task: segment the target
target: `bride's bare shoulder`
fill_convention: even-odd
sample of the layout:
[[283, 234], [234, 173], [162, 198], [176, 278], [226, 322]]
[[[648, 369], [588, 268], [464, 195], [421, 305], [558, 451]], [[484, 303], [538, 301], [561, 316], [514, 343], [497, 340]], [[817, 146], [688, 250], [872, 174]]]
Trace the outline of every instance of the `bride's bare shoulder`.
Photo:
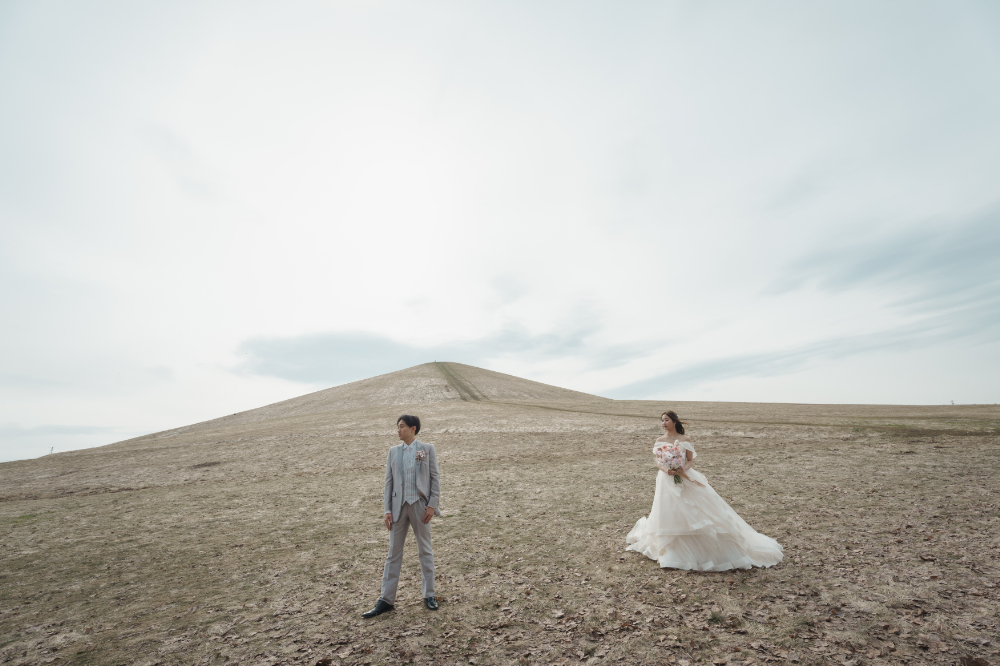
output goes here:
[[662, 435], [655, 440], [657, 442], [664, 442], [669, 441], [666, 435]]
[[690, 442], [690, 438], [686, 435], [678, 435], [677, 440], [681, 441]]

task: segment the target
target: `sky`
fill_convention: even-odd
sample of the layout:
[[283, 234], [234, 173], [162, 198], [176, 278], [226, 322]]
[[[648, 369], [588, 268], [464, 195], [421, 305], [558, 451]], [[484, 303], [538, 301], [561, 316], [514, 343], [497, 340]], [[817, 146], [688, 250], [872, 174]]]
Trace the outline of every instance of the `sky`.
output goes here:
[[990, 2], [517, 2], [57, 2], [8, 0], [0, 12], [0, 461], [105, 444], [232, 413], [433, 360], [460, 362], [612, 398], [813, 403], [956, 404], [1000, 402], [1000, 20], [1000, 5]]

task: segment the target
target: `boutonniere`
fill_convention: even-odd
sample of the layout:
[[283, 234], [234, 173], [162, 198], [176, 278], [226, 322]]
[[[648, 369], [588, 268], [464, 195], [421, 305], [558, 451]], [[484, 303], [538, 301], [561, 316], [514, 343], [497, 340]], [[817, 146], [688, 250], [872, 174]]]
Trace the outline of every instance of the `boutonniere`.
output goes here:
[[423, 461], [426, 457], [426, 451], [422, 450], [418, 450], [415, 454], [415, 458], [418, 462]]

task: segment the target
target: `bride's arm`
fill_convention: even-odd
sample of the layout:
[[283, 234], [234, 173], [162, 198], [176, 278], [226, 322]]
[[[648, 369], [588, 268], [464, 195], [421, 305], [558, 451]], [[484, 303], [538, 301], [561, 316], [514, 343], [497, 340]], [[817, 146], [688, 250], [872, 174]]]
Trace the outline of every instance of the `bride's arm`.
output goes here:
[[677, 470], [664, 470], [669, 475], [678, 475], [687, 480], [692, 481], [686, 474], [686, 471], [690, 469], [693, 465], [693, 455], [691, 451], [687, 449], [686, 454], [686, 459], [687, 461], [681, 469]]
[[690, 450], [686, 450], [686, 461], [687, 461], [683, 467], [683, 470], [686, 471], [693, 466], [693, 452]]

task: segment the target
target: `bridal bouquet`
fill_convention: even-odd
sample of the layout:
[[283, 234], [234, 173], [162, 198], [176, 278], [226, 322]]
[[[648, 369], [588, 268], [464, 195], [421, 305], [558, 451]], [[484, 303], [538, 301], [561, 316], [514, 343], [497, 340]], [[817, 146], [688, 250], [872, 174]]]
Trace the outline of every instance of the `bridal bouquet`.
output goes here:
[[[669, 469], [677, 470], [682, 468], [687, 463], [685, 449], [676, 443], [664, 442], [656, 445], [653, 450], [654, 455], [658, 463]], [[680, 475], [673, 475], [674, 484], [682, 484], [682, 479]]]

